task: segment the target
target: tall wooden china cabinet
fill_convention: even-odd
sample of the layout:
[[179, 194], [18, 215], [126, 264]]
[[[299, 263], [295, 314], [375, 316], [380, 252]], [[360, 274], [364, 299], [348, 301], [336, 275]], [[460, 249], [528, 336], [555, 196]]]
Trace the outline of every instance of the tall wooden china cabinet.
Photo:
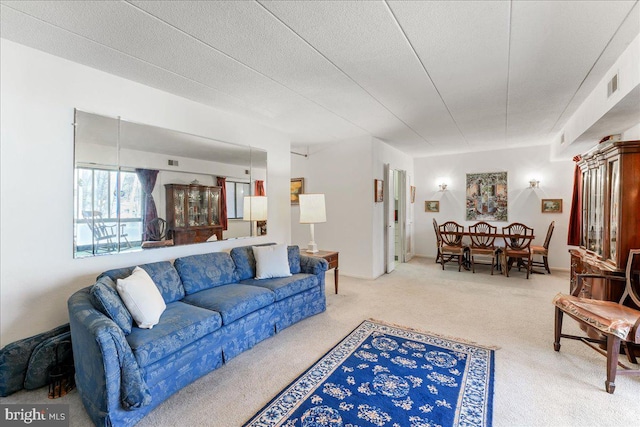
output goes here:
[[[576, 285], [576, 275], [582, 273], [624, 275], [629, 250], [640, 248], [640, 141], [619, 141], [601, 144], [584, 155], [578, 164], [583, 174], [582, 220], [581, 241], [579, 249], [570, 249], [571, 261], [571, 291]], [[619, 281], [594, 281], [590, 287], [585, 287], [582, 291], [582, 296], [598, 299], [616, 301], [623, 295], [624, 283]]]
[[189, 185], [179, 184], [166, 184], [167, 229], [169, 238], [173, 239], [175, 244], [179, 245], [204, 242], [215, 235], [218, 240], [222, 239], [222, 227], [220, 223], [221, 201], [221, 187], [200, 185], [196, 182]]

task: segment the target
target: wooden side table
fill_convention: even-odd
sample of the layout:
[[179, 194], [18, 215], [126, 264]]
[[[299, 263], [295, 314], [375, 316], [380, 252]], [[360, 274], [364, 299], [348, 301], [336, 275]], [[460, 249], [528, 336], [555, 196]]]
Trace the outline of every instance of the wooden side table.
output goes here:
[[305, 255], [324, 259], [329, 263], [328, 269], [334, 269], [334, 279], [335, 293], [338, 294], [339, 272], [339, 253], [334, 251], [327, 251], [321, 250], [315, 253], [310, 253], [305, 251], [301, 251], [300, 255]]

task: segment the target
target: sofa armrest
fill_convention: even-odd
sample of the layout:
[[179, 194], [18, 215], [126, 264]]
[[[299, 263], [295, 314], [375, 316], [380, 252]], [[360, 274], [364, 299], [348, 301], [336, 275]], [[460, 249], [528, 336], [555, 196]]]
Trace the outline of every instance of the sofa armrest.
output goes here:
[[98, 420], [113, 409], [122, 408], [129, 410], [147, 406], [151, 401], [151, 395], [140, 369], [122, 330], [110, 319], [93, 307], [88, 288], [84, 288], [71, 296], [68, 301], [68, 306], [71, 329], [72, 343], [76, 373], [76, 383], [94, 423], [99, 424]]
[[324, 274], [328, 269], [328, 262], [321, 258], [306, 256], [301, 254], [300, 259], [301, 271], [302, 273], [318, 275], [322, 274], [324, 278]]

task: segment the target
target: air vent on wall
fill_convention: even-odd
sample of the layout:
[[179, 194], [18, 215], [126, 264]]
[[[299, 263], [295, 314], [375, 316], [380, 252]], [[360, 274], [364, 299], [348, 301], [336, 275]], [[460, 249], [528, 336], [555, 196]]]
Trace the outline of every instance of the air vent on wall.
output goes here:
[[169, 159], [168, 161], [168, 165], [171, 166], [177, 166], [175, 167], [179, 166], [179, 161], [177, 160], [173, 160]]
[[609, 97], [618, 90], [618, 74], [616, 73], [609, 82], [608, 85], [607, 93], [607, 97]]

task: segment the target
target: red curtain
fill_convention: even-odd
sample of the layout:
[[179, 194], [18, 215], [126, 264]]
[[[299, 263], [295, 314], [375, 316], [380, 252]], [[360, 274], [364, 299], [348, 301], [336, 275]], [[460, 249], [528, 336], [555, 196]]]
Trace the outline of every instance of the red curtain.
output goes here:
[[221, 187], [221, 210], [219, 219], [224, 231], [228, 229], [228, 222], [227, 205], [226, 200], [227, 202], [226, 185], [226, 177], [217, 177], [217, 186]]
[[264, 181], [262, 180], [256, 180], [255, 183], [255, 190], [254, 194], [257, 196], [265, 196], [266, 194], [264, 186]]
[[[574, 174], [574, 180], [572, 201], [570, 213], [568, 234], [567, 245], [578, 246], [580, 245], [580, 237], [582, 225], [582, 217], [581, 213], [582, 203], [582, 172], [576, 163]], [[576, 162], [580, 160], [581, 156], [577, 156], [572, 159]]]

